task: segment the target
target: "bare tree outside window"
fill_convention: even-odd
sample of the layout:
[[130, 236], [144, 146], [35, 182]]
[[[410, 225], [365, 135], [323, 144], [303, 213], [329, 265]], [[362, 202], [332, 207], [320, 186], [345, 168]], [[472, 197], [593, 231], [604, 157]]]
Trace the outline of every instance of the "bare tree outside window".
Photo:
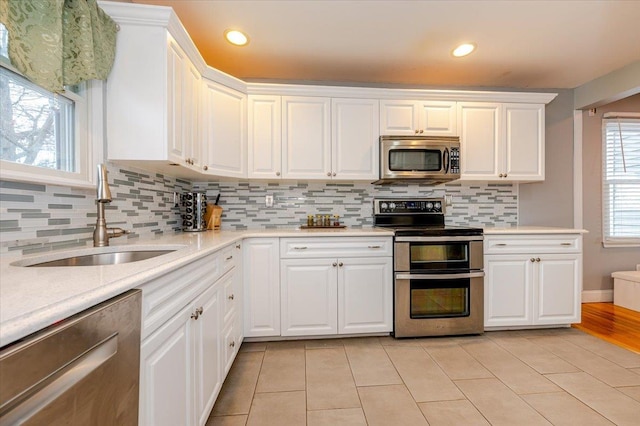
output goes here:
[[[73, 133], [74, 113], [74, 102], [66, 97], [48, 92], [8, 69], [0, 66], [0, 159], [10, 162], [71, 172], [75, 170]], [[6, 55], [7, 32], [0, 24], [0, 53]]]

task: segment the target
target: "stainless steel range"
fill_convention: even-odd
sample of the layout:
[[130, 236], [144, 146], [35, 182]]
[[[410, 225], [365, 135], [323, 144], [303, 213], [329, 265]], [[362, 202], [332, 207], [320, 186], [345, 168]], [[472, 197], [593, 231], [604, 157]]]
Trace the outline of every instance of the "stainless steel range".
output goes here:
[[483, 230], [478, 228], [445, 226], [445, 207], [443, 198], [374, 199], [374, 225], [394, 229], [394, 337], [406, 337], [481, 334], [483, 330], [484, 291], [483, 252]]

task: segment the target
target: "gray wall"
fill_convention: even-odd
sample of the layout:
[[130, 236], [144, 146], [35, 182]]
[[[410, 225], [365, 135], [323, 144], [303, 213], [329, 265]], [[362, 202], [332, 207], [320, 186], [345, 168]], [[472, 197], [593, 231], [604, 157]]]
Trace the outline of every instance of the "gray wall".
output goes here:
[[573, 90], [556, 89], [552, 91], [559, 94], [551, 103], [546, 106], [545, 119], [546, 128], [545, 135], [546, 139], [545, 154], [545, 178], [544, 182], [519, 184], [519, 225], [573, 227]]
[[625, 270], [635, 270], [636, 264], [640, 264], [640, 248], [603, 248], [602, 243], [602, 128], [602, 115], [607, 112], [640, 112], [640, 94], [604, 106], [598, 107], [595, 116], [590, 117], [588, 111], [583, 112], [583, 220], [584, 228], [590, 232], [584, 236], [584, 290], [605, 290], [613, 288], [613, 282], [610, 276], [611, 272]]

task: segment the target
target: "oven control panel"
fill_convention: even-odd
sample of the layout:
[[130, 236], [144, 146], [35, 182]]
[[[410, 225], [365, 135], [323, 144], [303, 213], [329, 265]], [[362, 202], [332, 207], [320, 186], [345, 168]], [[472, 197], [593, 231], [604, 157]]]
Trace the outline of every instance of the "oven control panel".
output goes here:
[[444, 198], [422, 198], [420, 199], [378, 199], [374, 200], [374, 214], [444, 214]]

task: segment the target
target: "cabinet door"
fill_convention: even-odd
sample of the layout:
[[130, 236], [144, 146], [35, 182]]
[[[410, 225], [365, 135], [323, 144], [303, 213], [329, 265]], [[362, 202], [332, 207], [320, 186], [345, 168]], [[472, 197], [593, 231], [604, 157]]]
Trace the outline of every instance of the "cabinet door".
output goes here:
[[504, 171], [507, 180], [513, 181], [517, 180], [528, 181], [544, 180], [544, 157], [545, 153], [544, 116], [544, 105], [536, 104], [503, 104], [504, 114], [505, 132], [504, 145], [506, 162]]
[[537, 284], [534, 289], [534, 297], [536, 301], [536, 307], [534, 315], [534, 324], [568, 324], [580, 322], [581, 318], [581, 276], [582, 270], [580, 254], [541, 254], [535, 256], [541, 260], [536, 262], [537, 272]]
[[419, 132], [419, 122], [418, 103], [410, 100], [380, 100], [380, 135], [414, 135]]
[[185, 64], [185, 80], [183, 110], [182, 136], [184, 147], [185, 158], [189, 160], [188, 165], [200, 172], [202, 165], [201, 147], [202, 143], [200, 136], [200, 130], [199, 126], [200, 122], [199, 116], [200, 112], [200, 94], [202, 90], [202, 80], [198, 71], [190, 61], [186, 59]]
[[338, 275], [338, 334], [345, 334], [375, 332], [388, 332], [393, 330], [393, 269], [391, 256], [382, 258], [345, 258], [339, 260]]
[[501, 137], [500, 133], [501, 117], [501, 104], [472, 102], [474, 103], [458, 103], [458, 126], [460, 134], [461, 152], [461, 180], [493, 180], [498, 179], [503, 167], [500, 149]]
[[244, 336], [249, 337], [280, 336], [280, 279], [279, 238], [254, 238], [244, 240], [243, 244], [244, 304]]
[[373, 180], [379, 177], [379, 101], [374, 99], [350, 99], [336, 98], [331, 101], [332, 121], [332, 178], [337, 179], [362, 180]]
[[194, 357], [195, 361], [194, 382], [196, 401], [196, 417], [200, 426], [205, 424], [222, 384], [221, 359], [221, 349], [222, 335], [220, 298], [221, 286], [216, 283], [211, 286], [194, 301], [194, 306], [200, 313], [197, 319], [191, 321], [194, 329]]
[[246, 95], [242, 93], [211, 81], [205, 80], [204, 89], [204, 97], [205, 113], [203, 117], [203, 138], [206, 142], [206, 159], [203, 163], [203, 169], [206, 165], [206, 172], [210, 174], [231, 177], [246, 177]]
[[190, 304], [165, 323], [162, 327], [144, 341], [141, 347], [140, 390], [140, 425], [172, 426], [177, 425], [190, 425], [196, 423], [193, 417], [195, 398], [193, 392], [192, 374], [193, 352], [191, 315], [195, 307]]
[[186, 64], [187, 58], [185, 53], [171, 37], [168, 38], [167, 59], [167, 124], [168, 154], [170, 160], [183, 165], [186, 157], [183, 135], [183, 113], [184, 107], [183, 103], [185, 98], [184, 92]]
[[534, 265], [530, 260], [530, 256], [522, 255], [490, 255], [485, 257], [484, 267], [485, 271], [485, 295], [484, 299], [485, 307], [485, 326], [505, 326], [528, 325], [532, 324], [532, 285], [533, 273], [532, 269]]
[[296, 179], [327, 179], [331, 177], [331, 137], [330, 114], [330, 99], [321, 97], [287, 97], [282, 98], [282, 162], [283, 169], [282, 174], [283, 178]]
[[248, 104], [249, 121], [248, 126], [248, 178], [262, 178], [277, 179], [281, 177], [281, 146], [282, 142], [281, 131], [281, 97], [268, 95], [248, 95]]
[[337, 261], [333, 259], [285, 259], [281, 261], [281, 317], [282, 323], [281, 336], [320, 335], [337, 334]]
[[419, 133], [427, 135], [457, 136], [456, 102], [440, 101], [422, 101], [419, 106]]

